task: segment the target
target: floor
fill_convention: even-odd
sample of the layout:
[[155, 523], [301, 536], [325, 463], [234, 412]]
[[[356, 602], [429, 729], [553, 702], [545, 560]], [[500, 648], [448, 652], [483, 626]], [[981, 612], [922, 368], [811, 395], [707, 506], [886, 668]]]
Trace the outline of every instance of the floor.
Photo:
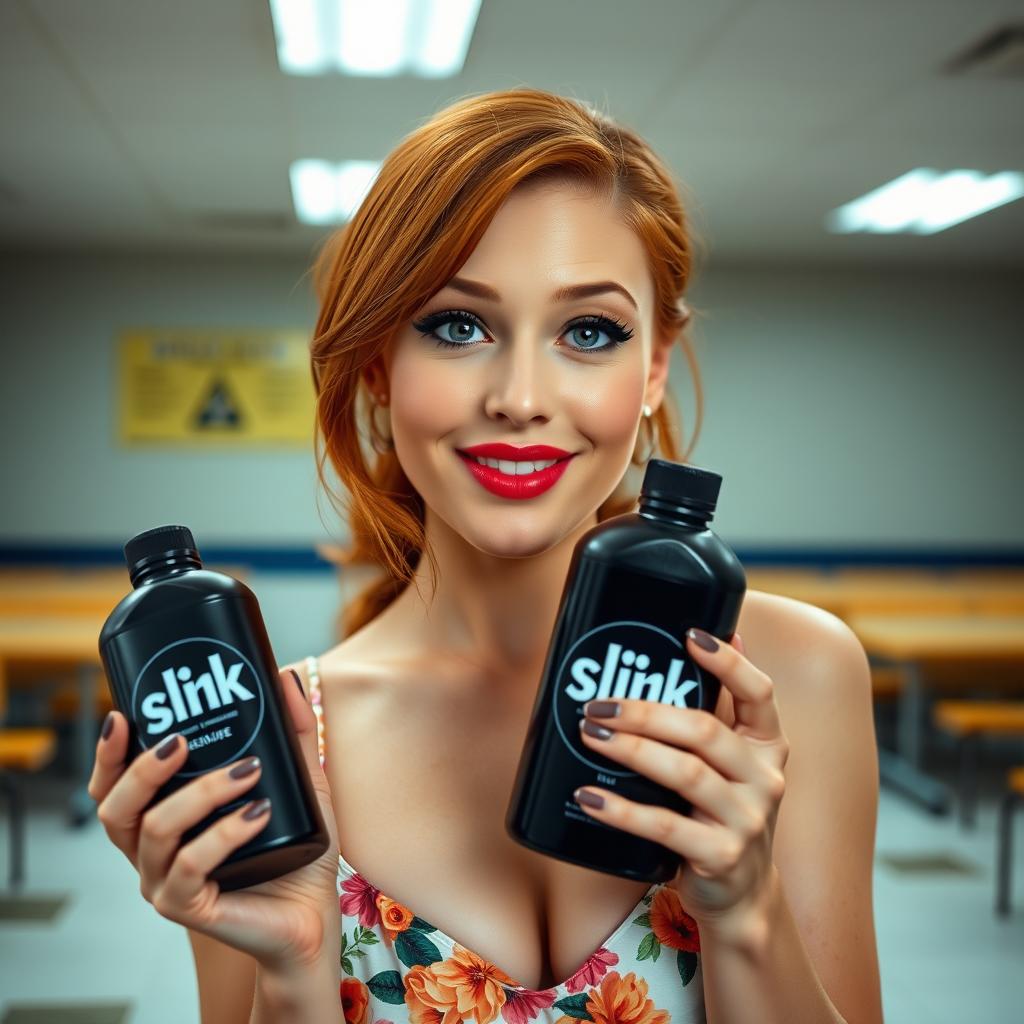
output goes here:
[[[0, 1024], [182, 1024], [198, 1020], [196, 986], [189, 944], [184, 930], [160, 917], [139, 894], [137, 874], [96, 823], [71, 831], [64, 823], [62, 796], [67, 790], [66, 779], [32, 779], [26, 893], [62, 897], [63, 908], [52, 922], [14, 923], [0, 919]], [[1003, 920], [993, 914], [996, 774], [983, 797], [975, 830], [965, 833], [953, 818], [933, 818], [893, 793], [882, 792], [877, 843], [875, 911], [887, 1024], [961, 1024], [965, 1021], [998, 1024], [1020, 1021], [1024, 1002], [1024, 808], [1017, 814], [1013, 913]], [[7, 880], [8, 821], [0, 819], [0, 880]], [[911, 855], [926, 860], [914, 870], [901, 870], [887, 861]]]

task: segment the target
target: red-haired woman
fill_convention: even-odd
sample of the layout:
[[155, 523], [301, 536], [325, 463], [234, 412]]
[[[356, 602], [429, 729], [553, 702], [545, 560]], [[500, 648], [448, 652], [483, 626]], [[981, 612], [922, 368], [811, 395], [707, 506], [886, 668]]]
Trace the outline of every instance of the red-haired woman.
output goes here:
[[[700, 430], [701, 395], [695, 360], [684, 333], [692, 250], [677, 186], [663, 163], [637, 135], [581, 102], [525, 88], [464, 98], [420, 126], [389, 156], [353, 220], [337, 233], [316, 266], [321, 306], [312, 344], [319, 477], [329, 461], [341, 484], [353, 542], [343, 562], [373, 566], [379, 575], [344, 612], [340, 644], [283, 670], [282, 683], [337, 849], [293, 875], [240, 892], [221, 894], [207, 873], [264, 824], [231, 815], [179, 850], [181, 832], [256, 780], [209, 774], [138, 816], [154, 789], [182, 764], [185, 750], [145, 754], [123, 772], [128, 725], [116, 712], [99, 746], [92, 788], [106, 829], [141, 871], [143, 893], [163, 915], [188, 927], [195, 953], [204, 1021], [502, 1022], [838, 1022], [874, 1024], [882, 1019], [871, 898], [877, 774], [867, 660], [843, 622], [811, 605], [748, 590], [734, 636], [688, 639], [688, 654], [724, 683], [715, 713], [621, 699], [612, 718], [586, 708], [587, 746], [679, 792], [695, 807], [690, 817], [591, 787], [575, 797], [594, 819], [674, 849], [683, 864], [672, 882], [650, 885], [543, 856], [510, 839], [503, 819], [574, 544], [593, 525], [636, 506], [636, 471], [654, 453], [685, 462]], [[683, 453], [667, 384], [672, 350], [681, 345], [698, 395], [693, 440]]]

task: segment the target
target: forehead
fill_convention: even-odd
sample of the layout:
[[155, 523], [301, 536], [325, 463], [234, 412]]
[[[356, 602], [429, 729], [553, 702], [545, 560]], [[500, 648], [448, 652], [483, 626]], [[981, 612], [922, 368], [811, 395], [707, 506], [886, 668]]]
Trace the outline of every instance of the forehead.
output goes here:
[[516, 187], [494, 217], [482, 238], [457, 275], [492, 284], [506, 301], [545, 298], [560, 286], [611, 279], [623, 285], [635, 297], [642, 313], [653, 305], [653, 285], [647, 268], [647, 254], [639, 237], [623, 220], [609, 198], [567, 183], [544, 182]]

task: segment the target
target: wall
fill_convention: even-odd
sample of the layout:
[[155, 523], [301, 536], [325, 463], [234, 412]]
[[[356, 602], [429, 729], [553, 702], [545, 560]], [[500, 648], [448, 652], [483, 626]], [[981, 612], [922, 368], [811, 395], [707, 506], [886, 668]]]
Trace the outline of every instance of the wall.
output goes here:
[[[724, 474], [717, 530], [737, 548], [869, 547], [1024, 548], [1019, 460], [1021, 349], [1021, 275], [765, 266], [709, 268], [697, 279], [689, 297], [698, 311], [693, 334], [705, 386], [705, 420], [692, 461]], [[0, 506], [0, 545], [53, 542], [118, 546], [131, 534], [162, 522], [190, 524], [202, 545], [307, 545], [344, 536], [327, 499], [317, 493], [312, 450], [192, 451], [121, 449], [115, 443], [115, 336], [131, 326], [312, 326], [316, 310], [303, 259], [229, 255], [72, 254], [0, 253], [4, 297], [0, 314], [0, 412], [5, 494]], [[339, 598], [332, 575], [262, 573], [252, 578], [284, 661], [326, 645]], [[692, 430], [693, 395], [684, 358], [678, 355], [672, 384]]]

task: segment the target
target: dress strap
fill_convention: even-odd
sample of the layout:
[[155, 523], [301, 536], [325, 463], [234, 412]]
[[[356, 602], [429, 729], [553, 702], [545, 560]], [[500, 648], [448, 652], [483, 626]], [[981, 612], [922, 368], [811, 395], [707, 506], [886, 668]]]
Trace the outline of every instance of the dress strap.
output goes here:
[[323, 717], [322, 697], [318, 661], [318, 657], [310, 655], [305, 659], [310, 689], [310, 700], [317, 722], [318, 749], [321, 766], [325, 765], [325, 729]]

